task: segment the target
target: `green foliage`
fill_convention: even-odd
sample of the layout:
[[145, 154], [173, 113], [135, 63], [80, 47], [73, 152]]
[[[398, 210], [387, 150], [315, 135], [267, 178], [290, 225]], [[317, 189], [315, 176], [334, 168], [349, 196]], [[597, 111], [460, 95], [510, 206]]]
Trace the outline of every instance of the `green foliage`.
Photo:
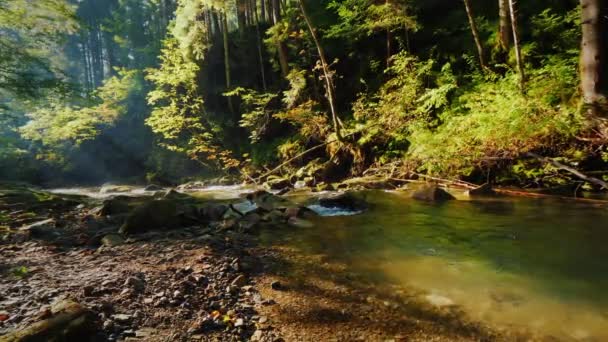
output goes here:
[[52, 103], [29, 114], [30, 121], [19, 130], [23, 137], [30, 140], [38, 141], [47, 146], [55, 146], [65, 143], [79, 145], [85, 141], [93, 139], [105, 128], [113, 124], [120, 116], [125, 114], [127, 109], [126, 102], [130, 93], [137, 90], [141, 86], [140, 76], [136, 70], [117, 70], [118, 75], [108, 79], [93, 95], [92, 105], [84, 107], [76, 107], [69, 104], [59, 103]]
[[152, 112], [146, 123], [154, 132], [162, 137], [161, 146], [173, 151], [181, 153], [208, 166], [235, 166], [239, 163], [233, 158], [231, 152], [221, 148], [216, 135], [217, 131], [214, 124], [206, 114], [204, 110], [204, 102], [197, 81], [200, 68], [197, 64], [186, 57], [179, 48], [178, 42], [174, 39], [168, 39], [162, 52], [160, 68], [154, 69], [148, 69], [146, 78], [154, 84], [156, 88], [148, 93], [148, 103], [153, 106]]
[[266, 93], [260, 93], [252, 89], [247, 89], [240, 87], [238, 87], [233, 90], [224, 94], [224, 95], [229, 97], [234, 96], [238, 96], [242, 101], [243, 112], [239, 123], [241, 127], [246, 128], [250, 133], [250, 139], [252, 143], [258, 142], [263, 136], [269, 127], [271, 119], [271, 111], [269, 107], [270, 102], [278, 96], [276, 94]]

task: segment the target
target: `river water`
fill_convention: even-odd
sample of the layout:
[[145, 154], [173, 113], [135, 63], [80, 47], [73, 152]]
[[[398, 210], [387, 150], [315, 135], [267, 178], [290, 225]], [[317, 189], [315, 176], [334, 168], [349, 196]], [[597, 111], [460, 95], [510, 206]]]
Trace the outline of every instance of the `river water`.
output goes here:
[[[593, 341], [608, 341], [608, 207], [586, 203], [507, 197], [472, 200], [460, 195], [459, 200], [438, 204], [420, 202], [410, 199], [408, 192], [369, 191], [360, 194], [371, 207], [363, 212], [348, 212], [310, 206], [325, 216], [314, 219], [314, 227], [267, 231], [261, 235], [264, 243], [288, 245], [304, 255], [324, 255], [328, 259], [348, 265], [350, 269], [381, 285], [392, 284], [417, 289], [429, 303], [439, 306], [455, 306], [461, 309], [472, 319], [500, 329], [512, 329], [528, 331], [560, 340]], [[238, 198], [240, 193], [252, 190], [235, 187], [217, 187], [193, 192], [201, 198], [225, 199]], [[294, 196], [295, 201], [307, 201], [311, 195]]]
[[316, 220], [314, 228], [287, 231], [284, 235], [268, 234], [267, 241], [287, 243], [304, 253], [325, 255], [380, 283], [390, 283], [420, 290], [428, 301], [437, 305], [455, 305], [463, 309], [471, 319], [480, 321], [495, 327], [528, 331], [562, 340], [608, 341], [608, 208], [570, 202], [508, 197], [473, 201], [459, 195], [459, 200], [437, 205], [411, 200], [408, 193], [376, 191], [363, 194], [372, 209], [358, 215], [325, 217]]

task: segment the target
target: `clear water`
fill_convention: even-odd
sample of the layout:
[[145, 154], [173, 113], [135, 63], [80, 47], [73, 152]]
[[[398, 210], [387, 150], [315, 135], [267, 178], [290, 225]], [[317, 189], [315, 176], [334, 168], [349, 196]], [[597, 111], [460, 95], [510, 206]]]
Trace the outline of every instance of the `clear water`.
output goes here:
[[285, 230], [282, 237], [273, 232], [264, 237], [268, 242], [288, 244], [304, 253], [321, 254], [340, 262], [378, 282], [401, 285], [422, 291], [428, 301], [437, 305], [458, 305], [471, 318], [498, 328], [523, 330], [563, 340], [608, 341], [608, 207], [566, 202], [517, 198], [472, 201], [463, 200], [440, 204], [430, 204], [413, 201], [405, 193], [370, 192], [365, 195], [373, 208], [359, 215], [324, 217], [316, 220], [314, 229]]

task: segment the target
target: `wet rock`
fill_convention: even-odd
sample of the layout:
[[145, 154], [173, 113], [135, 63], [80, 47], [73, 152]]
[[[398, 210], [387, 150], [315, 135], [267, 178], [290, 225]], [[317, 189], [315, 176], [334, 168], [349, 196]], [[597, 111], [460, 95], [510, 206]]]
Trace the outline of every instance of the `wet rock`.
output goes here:
[[109, 247], [114, 247], [119, 246], [125, 244], [125, 240], [121, 235], [115, 234], [109, 234], [104, 236], [101, 240], [101, 244], [104, 246]]
[[426, 186], [418, 190], [413, 193], [412, 198], [422, 201], [433, 202], [441, 202], [455, 199], [456, 198], [446, 191], [436, 186]]
[[470, 197], [483, 196], [494, 196], [498, 194], [493, 190], [491, 185], [486, 183], [486, 184], [480, 186], [474, 189], [469, 190], [465, 193]]
[[263, 191], [257, 191], [249, 194], [245, 197], [252, 203], [254, 203], [260, 208], [267, 211], [271, 211], [275, 209], [289, 205], [289, 201], [285, 199], [262, 190]]
[[389, 180], [383, 177], [368, 176], [370, 177], [364, 177], [352, 178], [345, 181], [338, 185], [339, 189], [394, 189], [397, 187], [397, 182]]
[[365, 201], [361, 199], [354, 194], [350, 192], [343, 193], [322, 198], [319, 199], [319, 204], [324, 207], [329, 208], [338, 208], [353, 211], [359, 211], [367, 209], [368, 205]]
[[138, 207], [127, 217], [126, 221], [121, 227], [119, 231], [123, 234], [129, 234], [140, 233], [155, 229], [164, 228], [170, 228], [174, 226], [178, 223], [177, 214], [177, 206], [175, 202], [170, 200], [155, 200], [146, 203]]
[[267, 189], [272, 190], [280, 190], [291, 186], [289, 179], [285, 178], [275, 178], [269, 180], [262, 185]]
[[294, 185], [294, 189], [302, 189], [307, 187], [308, 186], [306, 182], [302, 180], [303, 181], [297, 181]]

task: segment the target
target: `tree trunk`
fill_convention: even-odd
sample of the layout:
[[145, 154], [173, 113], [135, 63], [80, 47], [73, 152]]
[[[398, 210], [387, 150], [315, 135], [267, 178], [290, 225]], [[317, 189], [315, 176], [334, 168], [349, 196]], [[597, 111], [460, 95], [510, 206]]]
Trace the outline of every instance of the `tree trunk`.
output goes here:
[[[289, 70], [287, 52], [287, 48], [284, 42], [281, 41], [277, 42], [278, 46], [279, 60], [282, 75], [284, 78], [288, 76]], [[280, 0], [272, 0], [273, 14], [273, 20], [275, 25], [280, 22], [281, 18], [280, 5]]]
[[255, 12], [255, 18], [254, 16], [257, 37], [258, 57], [259, 57], [260, 67], [262, 82], [263, 90], [266, 92], [267, 88], [264, 63], [263, 54], [262, 39], [260, 29], [259, 19], [258, 14], [256, 9]]
[[[225, 67], [226, 87], [229, 90], [231, 87], [231, 78], [230, 59], [229, 48], [228, 27], [227, 14], [223, 12], [222, 19], [222, 28], [224, 51], [224, 63]], [[231, 98], [227, 96], [229, 108], [232, 113], [234, 113], [234, 109], [232, 103]]]
[[471, 5], [470, 0], [463, 0], [467, 14], [470, 26], [471, 31], [477, 48], [481, 68], [485, 70], [485, 62], [483, 48], [477, 27], [475, 21]]
[[580, 62], [581, 89], [583, 98], [583, 103], [586, 108], [588, 114], [595, 116], [599, 115], [599, 103], [602, 98], [602, 77], [604, 76], [603, 63], [605, 56], [605, 47], [602, 40], [602, 24], [601, 7], [604, 1], [600, 0], [581, 0], [582, 14], [581, 22], [582, 24], [582, 36]]
[[324, 76], [326, 87], [327, 98], [329, 103], [335, 132], [338, 140], [342, 141], [343, 137], [342, 137], [340, 124], [335, 107], [335, 100], [333, 78], [329, 70], [329, 68], [324, 51], [317, 36], [310, 19], [307, 14], [303, 0], [298, 0], [302, 14], [305, 20], [314, 42], [318, 51], [322, 69]]
[[263, 22], [267, 22], [266, 15], [266, 5], [265, 0], [260, 0], [260, 11], [261, 21]]
[[513, 41], [515, 49], [516, 55], [517, 66], [520, 78], [520, 88], [523, 93], [525, 86], [525, 74], [523, 64], [519, 39], [518, 32], [516, 7], [515, 6], [515, 0], [509, 0], [509, 8], [511, 20], [511, 24], [513, 36]]
[[508, 0], [498, 0], [499, 4], [499, 42], [500, 48], [504, 51], [508, 51], [510, 47], [510, 39], [511, 33], [510, 35], [511, 30], [510, 26], [511, 26], [509, 15], [510, 15]]
[[[386, 41], [387, 55], [386, 64], [387, 68], [390, 67], [390, 59], [392, 55], [392, 48], [391, 44], [392, 36], [390, 29], [391, 28], [387, 28], [386, 33]], [[390, 0], [385, 0], [385, 6], [390, 6]]]

